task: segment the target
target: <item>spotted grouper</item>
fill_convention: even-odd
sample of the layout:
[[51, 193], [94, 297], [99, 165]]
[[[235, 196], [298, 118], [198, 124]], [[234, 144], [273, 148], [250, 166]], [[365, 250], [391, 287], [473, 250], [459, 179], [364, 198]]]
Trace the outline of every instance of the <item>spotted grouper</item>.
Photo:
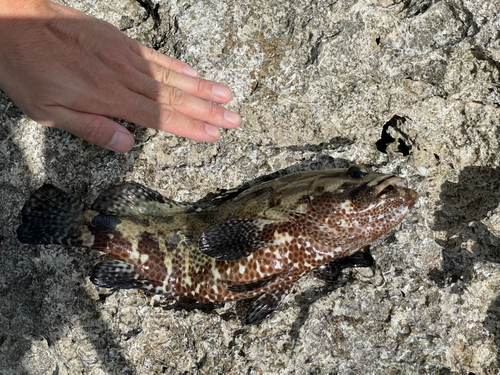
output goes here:
[[45, 185], [36, 191], [22, 209], [22, 224], [17, 231], [19, 241], [30, 244], [61, 244], [96, 249], [114, 257], [96, 264], [90, 280], [99, 287], [137, 289], [170, 297], [185, 296], [202, 302], [226, 302], [256, 297], [250, 306], [246, 319], [247, 324], [257, 323], [278, 307], [296, 281], [311, 271], [327, 282], [335, 280], [344, 267], [372, 266], [373, 260], [370, 254], [359, 250], [400, 223], [418, 199], [418, 194], [408, 187], [405, 179], [392, 175], [376, 173], [356, 164], [351, 168], [300, 172], [255, 185], [220, 198], [193, 204], [175, 202], [137, 183], [121, 184], [103, 192], [88, 211], [79, 200], [51, 185]]

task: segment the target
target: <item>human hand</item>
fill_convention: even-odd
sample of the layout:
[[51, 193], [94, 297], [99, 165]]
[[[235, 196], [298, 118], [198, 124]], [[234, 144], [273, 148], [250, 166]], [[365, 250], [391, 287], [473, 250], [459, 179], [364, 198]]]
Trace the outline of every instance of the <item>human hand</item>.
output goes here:
[[0, 88], [30, 117], [41, 124], [66, 130], [89, 142], [114, 151], [125, 152], [131, 149], [134, 143], [132, 135], [123, 127], [107, 117], [120, 118], [147, 127], [157, 129], [198, 141], [215, 141], [220, 135], [218, 127], [233, 128], [239, 126], [241, 119], [239, 115], [216, 104], [228, 102], [233, 97], [230, 89], [220, 84], [198, 78], [198, 73], [186, 64], [178, 60], [167, 57], [131, 39], [107, 22], [90, 17], [72, 8], [62, 6], [46, 0], [28, 0], [22, 1], [0, 0]]

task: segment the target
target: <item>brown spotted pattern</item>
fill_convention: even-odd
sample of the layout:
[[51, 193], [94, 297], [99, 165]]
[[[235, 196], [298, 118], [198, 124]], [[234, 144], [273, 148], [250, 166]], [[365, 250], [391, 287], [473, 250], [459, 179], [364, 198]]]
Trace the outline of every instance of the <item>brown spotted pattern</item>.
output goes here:
[[[132, 265], [140, 279], [148, 280], [152, 292], [175, 296], [184, 296], [206, 302], [231, 301], [257, 296], [269, 291], [285, 290], [305, 274], [337, 258], [351, 255], [401, 222], [418, 198], [417, 193], [408, 188], [404, 179], [369, 171], [359, 179], [348, 174], [346, 169], [301, 172], [255, 186], [218, 205], [190, 212], [178, 212], [167, 220], [159, 216], [145, 216], [139, 220], [133, 217], [120, 217], [121, 222], [112, 229], [94, 228], [90, 221], [98, 213], [88, 210], [85, 215], [88, 219], [84, 224], [79, 244], [102, 251]], [[266, 245], [245, 258], [232, 261], [216, 260], [200, 252], [197, 247], [197, 242], [203, 232], [214, 225], [236, 219], [259, 219], [264, 223], [258, 235]], [[278, 292], [275, 298], [284, 298]], [[158, 206], [162, 204], [156, 196]], [[233, 285], [233, 292], [227, 289]]]

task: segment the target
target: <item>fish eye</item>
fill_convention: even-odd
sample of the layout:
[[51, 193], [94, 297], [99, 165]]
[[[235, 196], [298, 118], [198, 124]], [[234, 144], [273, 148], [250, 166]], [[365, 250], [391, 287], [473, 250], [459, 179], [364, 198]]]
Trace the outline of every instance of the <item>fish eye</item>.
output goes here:
[[363, 169], [358, 166], [352, 166], [348, 169], [347, 174], [348, 175], [357, 179], [365, 177], [368, 173], [367, 171]]

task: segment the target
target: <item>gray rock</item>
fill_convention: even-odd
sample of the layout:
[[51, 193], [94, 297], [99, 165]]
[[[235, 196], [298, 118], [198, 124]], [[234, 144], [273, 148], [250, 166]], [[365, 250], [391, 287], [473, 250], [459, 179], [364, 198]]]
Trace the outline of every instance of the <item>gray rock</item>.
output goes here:
[[[434, 0], [241, 1], [71, 0], [63, 2], [93, 16], [107, 20], [137, 40], [193, 65], [204, 77], [230, 85], [235, 99], [227, 106], [245, 117], [240, 129], [226, 131], [217, 143], [203, 144], [127, 124], [138, 140], [135, 148], [124, 156], [101, 150], [63, 132], [34, 124], [0, 92], [0, 374], [112, 374], [191, 373], [195, 374], [424, 373], [499, 373], [500, 363], [500, 188], [499, 146], [500, 136], [500, 1]], [[108, 186], [123, 181], [137, 181], [175, 200], [196, 200], [220, 188], [229, 188], [274, 172], [347, 166], [352, 161], [406, 176], [422, 198], [400, 227], [372, 245], [377, 269], [348, 271], [335, 287], [330, 287], [308, 275], [297, 284], [280, 309], [258, 326], [243, 326], [242, 319], [245, 303], [208, 305], [182, 300], [154, 301], [137, 291], [112, 291], [95, 287], [87, 278], [94, 264], [103, 256], [95, 252], [59, 246], [29, 246], [18, 243], [15, 234], [20, 210], [30, 193], [45, 181], [78, 194], [89, 204]]]

